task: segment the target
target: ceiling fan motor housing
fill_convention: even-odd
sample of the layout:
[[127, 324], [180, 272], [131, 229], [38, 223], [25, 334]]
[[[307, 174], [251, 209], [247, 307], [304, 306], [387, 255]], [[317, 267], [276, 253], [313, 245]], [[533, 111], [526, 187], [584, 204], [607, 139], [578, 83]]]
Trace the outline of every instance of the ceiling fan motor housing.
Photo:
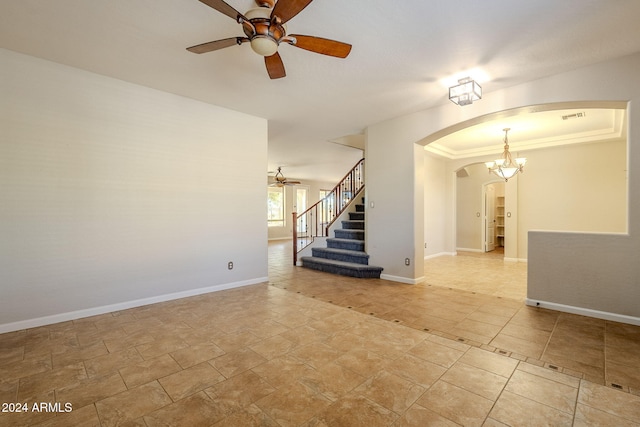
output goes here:
[[248, 10], [245, 15], [251, 24], [243, 25], [243, 30], [249, 39], [253, 50], [257, 53], [263, 56], [269, 56], [274, 55], [277, 51], [280, 40], [286, 35], [286, 26], [280, 23], [278, 18], [271, 19], [271, 9], [264, 7], [259, 7]]

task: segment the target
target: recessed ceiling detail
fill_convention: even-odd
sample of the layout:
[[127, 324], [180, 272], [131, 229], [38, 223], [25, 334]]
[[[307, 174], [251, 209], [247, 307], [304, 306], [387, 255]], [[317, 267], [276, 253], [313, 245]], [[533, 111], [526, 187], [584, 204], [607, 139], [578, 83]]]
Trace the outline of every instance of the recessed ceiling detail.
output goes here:
[[444, 136], [425, 146], [425, 151], [450, 159], [460, 159], [495, 154], [503, 151], [503, 145], [496, 143], [495, 134], [506, 128], [511, 128], [509, 145], [512, 151], [524, 151], [563, 145], [620, 139], [626, 137], [625, 126], [626, 109], [595, 109], [590, 109], [588, 114], [583, 110], [553, 110], [522, 114], [493, 121], [476, 124]]

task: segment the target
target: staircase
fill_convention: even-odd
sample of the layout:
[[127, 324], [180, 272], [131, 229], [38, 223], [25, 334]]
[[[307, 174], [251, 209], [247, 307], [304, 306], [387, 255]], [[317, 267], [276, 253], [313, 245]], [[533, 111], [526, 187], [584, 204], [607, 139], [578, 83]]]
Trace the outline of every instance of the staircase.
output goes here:
[[379, 278], [383, 268], [368, 265], [369, 255], [364, 251], [365, 227], [365, 206], [363, 197], [362, 204], [355, 204], [356, 212], [349, 212], [349, 220], [341, 221], [343, 228], [334, 230], [335, 238], [326, 238], [327, 248], [318, 247], [312, 248], [312, 257], [301, 257], [302, 266], [308, 268], [335, 274], [360, 278]]

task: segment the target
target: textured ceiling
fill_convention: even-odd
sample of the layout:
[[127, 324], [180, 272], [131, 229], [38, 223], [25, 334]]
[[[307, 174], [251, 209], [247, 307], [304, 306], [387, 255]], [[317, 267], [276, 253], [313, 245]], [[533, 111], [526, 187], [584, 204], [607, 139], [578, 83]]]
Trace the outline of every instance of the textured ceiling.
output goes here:
[[[360, 155], [349, 147], [327, 141], [361, 133], [369, 124], [450, 102], [441, 80], [467, 69], [480, 68], [489, 78], [482, 85], [485, 93], [593, 63], [640, 51], [640, 0], [538, 0], [525, 2], [509, 0], [404, 1], [372, 0], [316, 0], [287, 24], [289, 33], [307, 34], [343, 41], [354, 45], [350, 56], [344, 60], [323, 56], [286, 45], [279, 47], [288, 74], [284, 79], [269, 80], [262, 60], [247, 44], [201, 55], [186, 52], [185, 47], [213, 40], [242, 35], [241, 27], [228, 17], [195, 0], [116, 0], [102, 1], [72, 0], [0, 1], [0, 45], [5, 48], [269, 119], [269, 163], [264, 172], [283, 165], [291, 177], [338, 180]], [[230, 5], [242, 12], [256, 5], [252, 0], [227, 0]], [[501, 128], [493, 140], [502, 138]]]

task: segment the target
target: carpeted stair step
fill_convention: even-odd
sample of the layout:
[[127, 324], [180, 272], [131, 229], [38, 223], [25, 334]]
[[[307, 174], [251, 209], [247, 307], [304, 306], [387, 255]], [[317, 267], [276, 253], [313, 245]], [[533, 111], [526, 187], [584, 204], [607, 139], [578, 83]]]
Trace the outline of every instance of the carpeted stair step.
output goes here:
[[341, 229], [335, 229], [334, 232], [334, 236], [337, 238], [345, 239], [364, 240], [365, 236], [364, 230]]
[[328, 248], [349, 250], [354, 251], [364, 251], [365, 247], [365, 243], [364, 240], [345, 239], [335, 238], [327, 238], [326, 241]]
[[359, 220], [363, 221], [365, 220], [364, 215], [365, 215], [364, 212], [349, 212], [349, 219], [352, 220]]
[[362, 251], [356, 251], [340, 249], [328, 248], [322, 248], [318, 247], [312, 249], [312, 255], [313, 257], [329, 259], [332, 260], [348, 262], [366, 265], [368, 264], [369, 255]]
[[310, 257], [302, 257], [301, 262], [304, 267], [329, 273], [330, 273], [359, 278], [379, 278], [383, 268], [379, 267], [365, 265], [340, 261], [330, 260], [324, 258]]
[[365, 212], [365, 205], [363, 204], [355, 204], [356, 212]]
[[365, 221], [363, 220], [343, 220], [342, 222], [341, 220], [342, 228], [345, 229], [353, 229], [364, 230], [365, 228]]

